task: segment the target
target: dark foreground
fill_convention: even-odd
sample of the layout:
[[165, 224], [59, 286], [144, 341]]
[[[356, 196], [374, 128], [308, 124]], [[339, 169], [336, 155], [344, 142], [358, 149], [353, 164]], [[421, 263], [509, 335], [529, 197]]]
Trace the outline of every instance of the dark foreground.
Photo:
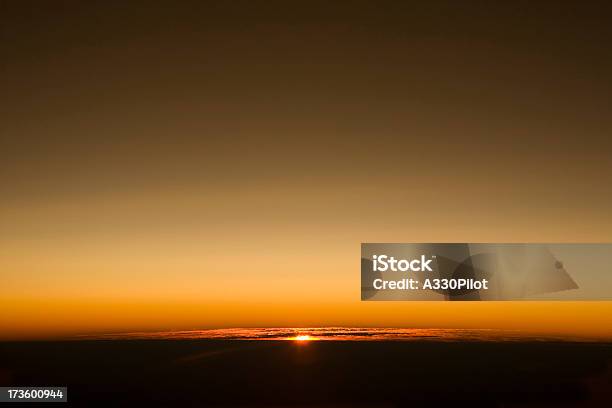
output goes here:
[[0, 386], [47, 385], [68, 387], [69, 406], [133, 406], [139, 403], [151, 406], [388, 406], [425, 405], [478, 406], [612, 406], [612, 345], [599, 343], [509, 342], [411, 342], [315, 341], [304, 343], [288, 341], [168, 340], [86, 340], [88, 341], [0, 343]]

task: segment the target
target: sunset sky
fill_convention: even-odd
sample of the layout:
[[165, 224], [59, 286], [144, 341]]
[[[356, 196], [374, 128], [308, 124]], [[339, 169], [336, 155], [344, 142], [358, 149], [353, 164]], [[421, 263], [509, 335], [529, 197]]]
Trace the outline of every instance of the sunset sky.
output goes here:
[[90, 6], [79, 2], [35, 2], [0, 7], [0, 338], [44, 338], [85, 333], [225, 327], [324, 326], [328, 325], [516, 329], [577, 335], [612, 337], [612, 302], [360, 302], [360, 242], [612, 242], [612, 115], [612, 58], [610, 18], [607, 10], [548, 2], [521, 2], [492, 6], [435, 1], [419, 6], [390, 2], [269, 2], [237, 1], [167, 7], [158, 2], [140, 7], [102, 3]]

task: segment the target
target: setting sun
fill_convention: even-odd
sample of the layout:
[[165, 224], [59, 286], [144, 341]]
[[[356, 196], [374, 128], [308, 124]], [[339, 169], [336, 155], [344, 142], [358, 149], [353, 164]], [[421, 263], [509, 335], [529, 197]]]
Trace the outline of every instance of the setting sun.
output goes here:
[[312, 337], [309, 335], [299, 335], [293, 338], [292, 339], [299, 342], [304, 342], [314, 340], [316, 340], [316, 338]]

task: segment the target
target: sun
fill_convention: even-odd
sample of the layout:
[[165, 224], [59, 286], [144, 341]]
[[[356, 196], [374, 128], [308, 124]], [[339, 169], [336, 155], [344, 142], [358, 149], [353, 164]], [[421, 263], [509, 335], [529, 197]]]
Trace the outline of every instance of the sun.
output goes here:
[[309, 335], [297, 335], [297, 336], [289, 338], [291, 340], [293, 340], [299, 342], [308, 342], [313, 340], [317, 340], [318, 339]]
[[308, 335], [299, 335], [294, 339], [297, 341], [307, 341], [311, 340], [311, 337]]

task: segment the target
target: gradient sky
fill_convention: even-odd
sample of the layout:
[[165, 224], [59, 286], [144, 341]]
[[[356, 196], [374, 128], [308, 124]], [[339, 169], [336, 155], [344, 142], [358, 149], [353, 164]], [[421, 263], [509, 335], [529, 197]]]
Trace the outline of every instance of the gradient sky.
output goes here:
[[494, 6], [483, 3], [428, 2], [418, 5], [393, 2], [206, 2], [178, 7], [171, 2], [142, 5], [14, 1], [0, 4], [0, 338], [22, 338], [111, 331], [250, 326], [352, 325], [371, 326], [505, 328], [612, 337], [612, 302], [400, 303], [360, 303], [360, 242], [612, 242], [612, 115], [611, 10], [596, 3], [522, 2]]

